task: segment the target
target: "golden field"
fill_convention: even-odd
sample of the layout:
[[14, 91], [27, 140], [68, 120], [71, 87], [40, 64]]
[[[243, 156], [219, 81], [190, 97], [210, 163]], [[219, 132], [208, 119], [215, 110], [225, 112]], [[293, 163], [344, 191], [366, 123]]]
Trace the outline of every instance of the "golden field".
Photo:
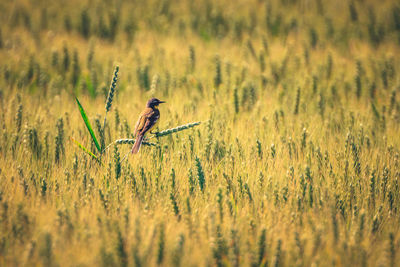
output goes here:
[[[110, 0], [56, 1], [0, 1], [0, 266], [399, 266], [400, 258], [400, 95], [400, 4], [395, 1], [256, 0], [242, 1], [114, 1]], [[115, 140], [132, 139], [135, 123], [147, 100], [153, 96], [168, 102], [160, 106], [161, 117], [156, 132], [195, 122], [202, 122], [194, 127], [148, 139], [153, 145], [143, 145], [138, 155], [129, 154], [131, 144], [115, 144]], [[99, 151], [82, 118], [75, 97], [79, 98], [101, 147]], [[74, 139], [96, 156], [96, 160], [77, 145]], [[104, 127], [107, 102], [111, 104]], [[111, 85], [118, 65], [117, 82]]]

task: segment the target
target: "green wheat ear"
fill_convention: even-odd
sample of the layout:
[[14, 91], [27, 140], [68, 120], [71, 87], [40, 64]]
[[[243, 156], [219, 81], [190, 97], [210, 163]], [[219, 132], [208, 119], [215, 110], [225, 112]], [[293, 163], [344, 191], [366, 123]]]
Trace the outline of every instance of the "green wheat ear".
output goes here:
[[106, 107], [106, 113], [109, 111], [112, 105], [112, 103], [116, 87], [118, 78], [119, 66], [116, 66], [113, 77], [111, 83], [110, 88], [107, 99], [105, 109]]
[[[113, 77], [111, 83], [110, 88], [106, 102], [105, 108], [106, 110], [102, 131], [103, 132], [102, 139], [102, 144], [106, 143], [105, 142], [104, 137], [104, 133], [106, 125], [106, 120], [107, 114], [111, 108], [113, 99], [117, 84], [118, 78], [119, 66], [116, 66]], [[102, 145], [102, 152], [104, 148]]]
[[154, 137], [160, 137], [164, 136], [177, 132], [191, 128], [196, 126], [200, 124], [202, 122], [193, 122], [191, 123], [190, 123], [173, 128], [165, 130], [164, 130], [160, 132], [155, 133]]
[[[135, 139], [118, 139], [108, 145], [103, 151], [102, 153], [103, 153], [113, 145], [119, 145], [126, 144], [133, 145], [135, 143]], [[141, 143], [144, 145], [153, 146], [157, 146], [157, 144], [155, 143], [144, 141]]]

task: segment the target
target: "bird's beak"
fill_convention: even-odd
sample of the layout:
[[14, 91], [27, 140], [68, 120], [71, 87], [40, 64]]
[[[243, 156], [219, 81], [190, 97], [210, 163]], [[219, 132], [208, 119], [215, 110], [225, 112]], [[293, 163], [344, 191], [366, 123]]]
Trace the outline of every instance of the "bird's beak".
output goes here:
[[163, 103], [167, 103], [164, 101], [159, 101], [159, 104]]

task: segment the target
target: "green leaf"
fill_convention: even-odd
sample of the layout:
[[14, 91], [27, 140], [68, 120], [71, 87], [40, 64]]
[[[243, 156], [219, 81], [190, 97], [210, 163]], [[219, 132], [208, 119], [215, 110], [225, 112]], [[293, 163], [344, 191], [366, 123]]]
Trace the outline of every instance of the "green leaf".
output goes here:
[[98, 151], [101, 153], [101, 148], [92, 128], [89, 120], [82, 106], [77, 98], [76, 99], [77, 103], [79, 107], [80, 112], [83, 119], [92, 138]]
[[70, 137], [73, 142], [86, 153], [88, 154], [94, 159], [100, 163], [101, 163], [96, 155], [95, 155], [86, 148], [81, 144], [77, 141], [71, 137]]

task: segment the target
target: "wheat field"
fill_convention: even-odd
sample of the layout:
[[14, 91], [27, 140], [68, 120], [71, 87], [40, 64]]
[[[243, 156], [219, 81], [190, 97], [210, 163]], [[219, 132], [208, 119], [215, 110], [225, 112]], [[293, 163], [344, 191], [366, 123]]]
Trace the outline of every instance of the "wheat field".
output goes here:
[[[398, 1], [349, 0], [341, 1], [314, 0], [178, 1], [67, 0], [53, 1], [14, 0], [0, 3], [0, 266], [400, 266], [400, 57], [400, 5]], [[147, 100], [153, 96], [168, 102], [160, 106], [161, 117], [155, 135], [149, 135], [138, 155], [130, 154], [135, 123]], [[94, 137], [89, 133], [83, 114], [88, 117]]]

